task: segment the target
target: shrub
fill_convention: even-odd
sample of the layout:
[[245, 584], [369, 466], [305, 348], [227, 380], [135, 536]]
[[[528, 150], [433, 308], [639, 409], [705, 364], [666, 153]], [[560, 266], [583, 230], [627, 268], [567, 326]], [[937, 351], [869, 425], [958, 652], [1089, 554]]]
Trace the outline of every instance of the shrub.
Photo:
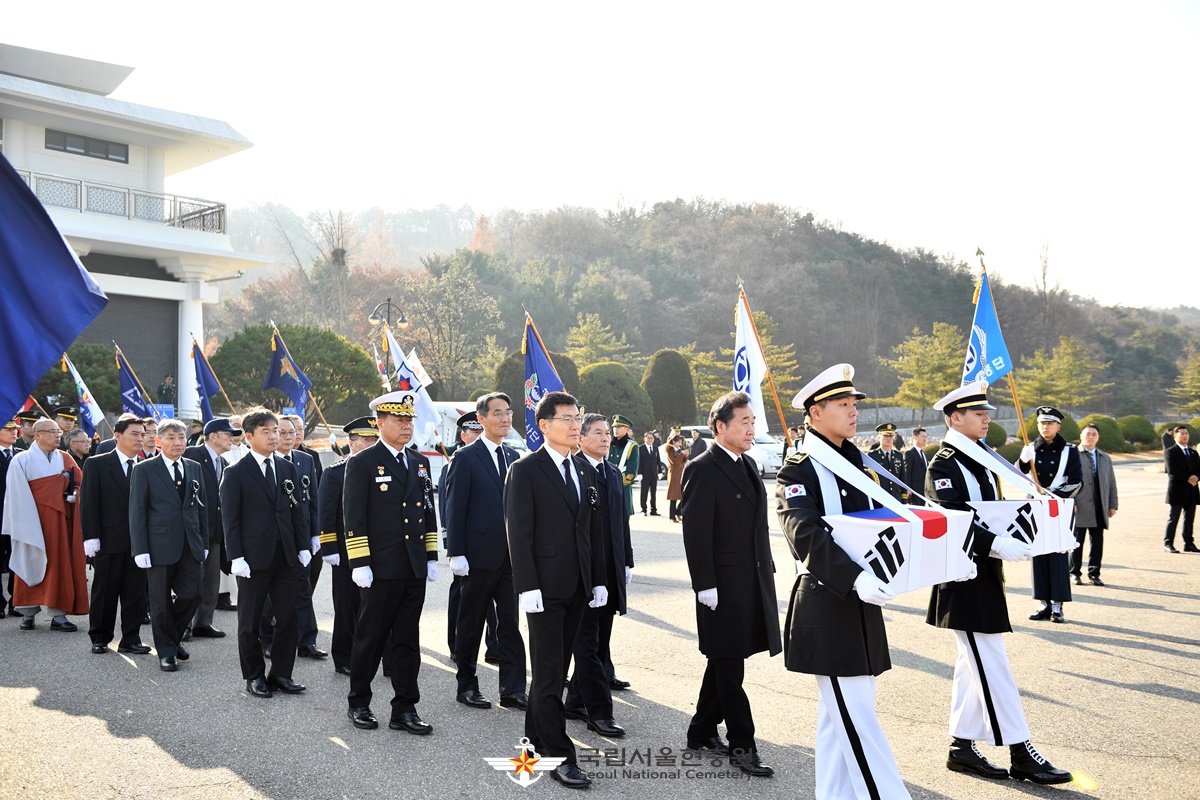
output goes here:
[[988, 432], [985, 440], [988, 445], [994, 448], [1004, 444], [1007, 440], [1007, 433], [1003, 427], [996, 422], [992, 422], [989, 426]]
[[691, 424], [696, 421], [696, 401], [691, 370], [688, 360], [678, 350], [664, 349], [655, 353], [648, 362], [641, 384], [650, 398], [659, 423], [665, 428], [675, 425]]
[[1015, 462], [1019, 456], [1023, 446], [1022, 442], [1018, 441], [1013, 443], [1002, 445], [995, 449], [1000, 456], [1011, 463]]
[[[509, 355], [497, 366], [495, 376], [495, 390], [502, 391], [510, 396], [516, 419], [515, 425], [524, 419], [525, 395], [524, 387], [525, 377], [524, 354], [518, 351]], [[579, 397], [580, 381], [578, 369], [571, 357], [558, 353], [549, 353], [550, 358], [567, 392]]]
[[627, 367], [617, 362], [601, 362], [585, 367], [580, 373], [580, 390], [576, 395], [582, 405], [586, 406], [589, 412], [601, 413], [610, 418], [617, 413], [625, 415], [633, 424], [634, 433], [638, 436], [653, 428], [655, 416], [651, 399]]
[[1161, 433], [1156, 433], [1155, 429], [1148, 419], [1139, 415], [1127, 415], [1115, 420], [1125, 441], [1136, 444], [1155, 444], [1160, 441]]
[[1085, 417], [1081, 422], [1081, 427], [1089, 423], [1094, 423], [1099, 431], [1099, 447], [1105, 451], [1119, 453], [1130, 452], [1134, 449], [1127, 443], [1116, 420], [1104, 415], [1095, 414]]

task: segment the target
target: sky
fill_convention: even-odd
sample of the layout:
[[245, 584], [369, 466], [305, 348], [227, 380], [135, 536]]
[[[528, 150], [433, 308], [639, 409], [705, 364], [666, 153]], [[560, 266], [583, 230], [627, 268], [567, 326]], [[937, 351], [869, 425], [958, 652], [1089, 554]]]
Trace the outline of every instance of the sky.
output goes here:
[[69, 0], [4, 8], [2, 42], [137, 67], [113, 98], [225, 120], [255, 144], [252, 149], [168, 178], [167, 190], [238, 206], [273, 201], [301, 211], [471, 207], [480, 213], [575, 206], [640, 208], [679, 197], [782, 204], [899, 248], [918, 247], [976, 265], [976, 248], [984, 250], [989, 273], [1011, 283], [1034, 285], [1046, 247], [1050, 283], [1110, 305], [1154, 306], [1200, 305], [1192, 289], [1199, 259], [1190, 242], [1200, 211], [1200, 4], [1186, 2], [778, 2], [433, 3], [381, 2], [123, 3], [112, 13]]

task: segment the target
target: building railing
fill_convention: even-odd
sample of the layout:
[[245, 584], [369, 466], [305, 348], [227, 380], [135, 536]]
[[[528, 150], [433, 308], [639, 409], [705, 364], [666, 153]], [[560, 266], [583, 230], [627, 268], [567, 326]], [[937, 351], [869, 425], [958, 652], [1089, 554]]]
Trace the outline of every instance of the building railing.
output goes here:
[[67, 177], [22, 170], [16, 170], [44, 205], [168, 225], [174, 227], [217, 233], [226, 233], [226, 208], [224, 204]]

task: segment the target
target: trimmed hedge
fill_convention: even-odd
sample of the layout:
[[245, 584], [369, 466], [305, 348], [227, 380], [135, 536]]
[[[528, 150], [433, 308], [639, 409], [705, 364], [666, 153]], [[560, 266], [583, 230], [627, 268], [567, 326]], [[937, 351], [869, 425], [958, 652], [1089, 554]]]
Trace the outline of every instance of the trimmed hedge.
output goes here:
[[1013, 443], [1003, 445], [995, 449], [1000, 456], [1010, 463], [1015, 463], [1024, 445], [1019, 441]]
[[1002, 426], [995, 422], [991, 422], [985, 440], [986, 444], [994, 448], [998, 447], [1006, 443], [1007, 439], [1007, 433]]
[[580, 372], [580, 389], [577, 395], [581, 404], [590, 412], [601, 413], [610, 418], [615, 414], [624, 414], [633, 424], [635, 439], [653, 428], [655, 417], [651, 398], [638, 382], [630, 370], [622, 364], [615, 362], [601, 362], [584, 367]]
[[1082, 419], [1079, 427], [1092, 423], [1096, 425], [1099, 431], [1099, 448], [1111, 453], [1120, 453], [1131, 452], [1135, 449], [1127, 443], [1116, 420], [1105, 415], [1093, 414]]
[[1160, 442], [1161, 433], [1156, 433], [1155, 428], [1147, 418], [1139, 415], [1127, 415], [1117, 419], [1116, 422], [1125, 441], [1136, 444], [1156, 444]]

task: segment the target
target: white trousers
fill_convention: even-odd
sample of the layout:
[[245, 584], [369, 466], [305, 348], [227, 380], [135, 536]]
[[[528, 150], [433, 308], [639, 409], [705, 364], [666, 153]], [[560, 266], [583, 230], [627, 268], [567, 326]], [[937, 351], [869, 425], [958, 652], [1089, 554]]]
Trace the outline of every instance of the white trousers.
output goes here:
[[910, 800], [910, 795], [900, 776], [898, 766], [875, 712], [876, 677], [872, 676], [840, 677], [816, 676], [819, 692], [816, 744], [816, 800]]
[[988, 742], [997, 746], [1021, 743], [1031, 738], [1018, 691], [1010, 666], [1002, 634], [987, 634], [955, 630], [958, 650], [953, 679], [949, 732], [952, 737]]

